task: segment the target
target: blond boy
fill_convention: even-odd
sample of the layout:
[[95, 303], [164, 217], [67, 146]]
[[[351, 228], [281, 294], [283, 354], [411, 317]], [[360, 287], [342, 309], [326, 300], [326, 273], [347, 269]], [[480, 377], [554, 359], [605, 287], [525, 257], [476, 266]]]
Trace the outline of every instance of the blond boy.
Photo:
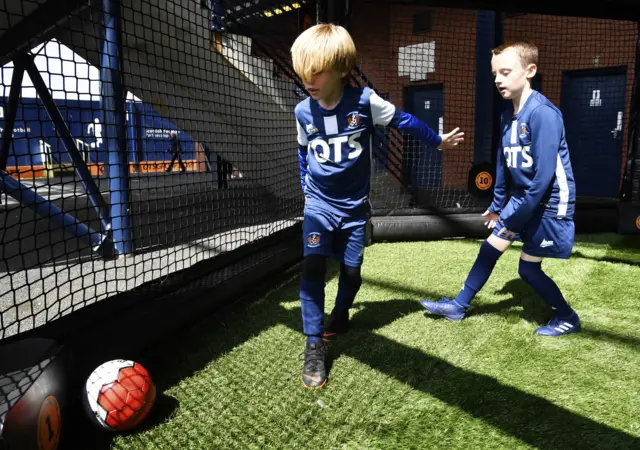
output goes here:
[[[318, 24], [304, 31], [294, 42], [291, 51], [295, 71], [302, 80], [310, 96], [295, 107], [298, 135], [298, 150], [302, 189], [306, 198], [303, 227], [304, 258], [300, 290], [303, 330], [307, 338], [302, 380], [305, 387], [317, 389], [325, 385], [327, 378], [325, 366], [325, 348], [324, 343], [347, 331], [349, 312], [361, 284], [360, 268], [363, 262], [365, 227], [369, 211], [369, 201], [372, 133], [375, 125], [391, 126], [414, 135], [432, 146], [441, 149], [453, 148], [463, 141], [463, 134], [456, 129], [440, 136], [417, 118], [398, 109], [368, 88], [356, 88], [347, 84], [348, 77], [355, 63], [356, 51], [352, 38], [343, 27], [330, 24]], [[326, 261], [329, 256], [341, 262], [341, 268], [336, 302], [326, 328], [323, 328]]]

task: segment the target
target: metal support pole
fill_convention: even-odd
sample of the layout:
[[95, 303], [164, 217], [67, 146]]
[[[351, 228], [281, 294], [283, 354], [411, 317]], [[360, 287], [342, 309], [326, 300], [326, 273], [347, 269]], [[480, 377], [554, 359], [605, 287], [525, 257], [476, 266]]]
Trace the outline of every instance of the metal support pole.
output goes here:
[[227, 27], [226, 26], [225, 8], [221, 1], [222, 0], [211, 0], [211, 29], [216, 32], [225, 32]]
[[[492, 151], [491, 163], [495, 166], [497, 162], [497, 151], [501, 144], [502, 134], [501, 136], [502, 130], [500, 126], [500, 121], [504, 105], [504, 100], [495, 87], [493, 80], [492, 79], [493, 102], [493, 128]], [[505, 13], [496, 10], [494, 18], [494, 48], [504, 43], [504, 27]]]
[[474, 163], [478, 164], [492, 161], [496, 148], [494, 144], [494, 108], [496, 100], [501, 106], [501, 101], [496, 99], [495, 94], [496, 90], [493, 81], [491, 70], [491, 51], [496, 45], [495, 26], [498, 12], [479, 10], [476, 14], [476, 65], [475, 126], [476, 133], [474, 141]]
[[[640, 37], [636, 40], [635, 63], [635, 78], [633, 82], [629, 115], [628, 136], [628, 143], [626, 163], [619, 199], [623, 202], [640, 202], [640, 71]], [[640, 21], [637, 24], [637, 32], [640, 33]]]
[[135, 115], [135, 109], [134, 111], [133, 101], [126, 101], [126, 111], [127, 133], [128, 144], [127, 145], [128, 153], [132, 154], [133, 163], [137, 172], [139, 168], [139, 161], [138, 154], [136, 146]]
[[344, 0], [326, 0], [326, 22], [334, 24], [344, 26], [346, 19], [346, 4]]
[[316, 24], [324, 23], [326, 20], [325, 15], [325, 11], [324, 2], [327, 0], [316, 0]]
[[350, 0], [344, 0], [343, 3], [343, 10], [342, 14], [343, 16], [342, 21], [342, 25], [345, 29], [349, 30], [350, 29], [351, 13], [350, 4]]
[[6, 169], [13, 132], [19, 99], [21, 94], [24, 71], [24, 58], [17, 58], [14, 62], [14, 66], [11, 83], [11, 88], [4, 120], [4, 130], [2, 134], [2, 143], [0, 149], [0, 170]]
[[129, 183], [129, 167], [126, 147], [125, 98], [121, 74], [121, 16], [119, 0], [102, 0], [103, 11], [104, 37], [101, 67], [101, 92], [105, 118], [106, 144], [108, 155], [112, 226], [114, 242], [119, 253], [128, 254], [133, 253], [132, 228], [130, 212]]
[[89, 242], [94, 251], [102, 251], [104, 256], [111, 256], [113, 246], [108, 244], [110, 243], [108, 236], [100, 233], [88, 227], [69, 214], [64, 212], [50, 201], [39, 195], [31, 189], [19, 182], [4, 171], [0, 171], [0, 186], [8, 195], [17, 200], [20, 204], [28, 207], [39, 215], [48, 219], [56, 226], [62, 228], [65, 232]]
[[55, 128], [58, 135], [66, 149], [72, 159], [74, 168], [87, 193], [89, 199], [99, 216], [105, 233], [111, 229], [111, 222], [109, 218], [109, 213], [107, 205], [94, 181], [88, 168], [79, 151], [68, 127], [56, 105], [33, 60], [30, 56], [25, 59], [25, 68], [31, 79], [38, 94], [42, 100], [46, 110], [50, 118], [54, 123]]

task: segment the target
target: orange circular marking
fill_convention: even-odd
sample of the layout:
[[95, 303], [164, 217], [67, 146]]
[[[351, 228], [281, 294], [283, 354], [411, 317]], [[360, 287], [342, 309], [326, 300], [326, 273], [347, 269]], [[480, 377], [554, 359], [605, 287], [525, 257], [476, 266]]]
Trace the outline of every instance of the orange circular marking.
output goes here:
[[486, 190], [490, 188], [492, 184], [492, 177], [490, 173], [485, 171], [484, 171], [477, 174], [475, 180], [476, 187], [481, 190]]
[[39, 413], [38, 422], [38, 436], [37, 441], [39, 450], [56, 450], [59, 444], [61, 428], [61, 421], [60, 406], [55, 396], [50, 395], [42, 402]]
[[640, 228], [640, 217], [639, 215], [636, 219], [636, 226], [639, 230]]

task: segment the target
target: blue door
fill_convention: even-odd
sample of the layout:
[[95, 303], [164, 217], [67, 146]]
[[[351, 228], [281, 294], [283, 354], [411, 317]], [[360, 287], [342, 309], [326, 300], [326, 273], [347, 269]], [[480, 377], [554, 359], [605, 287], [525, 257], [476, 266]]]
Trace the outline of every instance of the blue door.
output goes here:
[[[442, 152], [411, 136], [404, 135], [404, 162], [412, 186], [440, 187], [442, 179]], [[407, 89], [407, 105], [409, 111], [439, 134], [443, 134], [443, 85], [423, 86]]]
[[603, 72], [596, 70], [564, 73], [563, 79], [561, 107], [565, 121], [566, 136], [575, 179], [577, 196], [590, 197], [618, 198], [621, 174], [623, 139], [623, 124], [625, 119], [626, 72], [622, 71], [614, 72]]

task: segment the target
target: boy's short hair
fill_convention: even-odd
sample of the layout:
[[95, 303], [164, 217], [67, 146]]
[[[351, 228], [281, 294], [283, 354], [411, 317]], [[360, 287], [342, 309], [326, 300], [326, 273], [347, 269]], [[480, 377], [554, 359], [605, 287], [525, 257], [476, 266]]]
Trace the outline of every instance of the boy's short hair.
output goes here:
[[309, 28], [299, 35], [293, 44], [291, 50], [294, 70], [304, 81], [309, 81], [314, 74], [326, 71], [337, 70], [345, 79], [355, 64], [356, 60], [356, 50], [355, 45], [348, 31], [341, 26], [332, 24], [318, 24]]
[[525, 68], [530, 64], [538, 65], [538, 49], [536, 45], [525, 39], [515, 40], [507, 41], [492, 50], [492, 55], [499, 55], [507, 49], [513, 47], [520, 58], [522, 66]]

